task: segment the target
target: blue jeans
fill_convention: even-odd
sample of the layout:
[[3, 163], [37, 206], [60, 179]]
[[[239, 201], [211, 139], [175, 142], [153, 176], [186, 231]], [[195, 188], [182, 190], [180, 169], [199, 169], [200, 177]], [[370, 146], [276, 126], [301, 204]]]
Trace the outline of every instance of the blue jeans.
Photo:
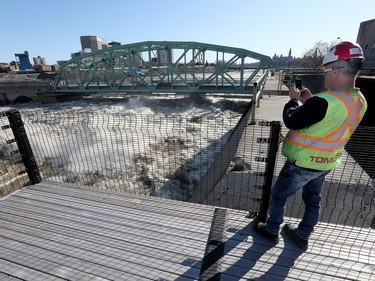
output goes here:
[[320, 171], [308, 169], [296, 166], [291, 161], [286, 161], [272, 190], [271, 195], [271, 202], [269, 216], [267, 220], [266, 229], [269, 232], [273, 234], [278, 234], [282, 223], [285, 210], [285, 205], [288, 198], [290, 197], [302, 188], [302, 196], [305, 206], [305, 210], [304, 215], [296, 230], [296, 234], [303, 239], [308, 240], [309, 237], [318, 221], [320, 210], [321, 192], [325, 177], [330, 171]]

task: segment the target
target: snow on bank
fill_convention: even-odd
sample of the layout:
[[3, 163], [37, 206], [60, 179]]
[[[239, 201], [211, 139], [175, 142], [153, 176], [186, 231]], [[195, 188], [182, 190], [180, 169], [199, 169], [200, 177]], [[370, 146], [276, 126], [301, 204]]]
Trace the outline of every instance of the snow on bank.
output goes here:
[[244, 100], [228, 100], [220, 98], [184, 97], [139, 97], [103, 99], [87, 99], [79, 101], [44, 105], [33, 103], [8, 107], [2, 110], [16, 109], [21, 112], [35, 156], [43, 174], [43, 178], [52, 181], [87, 185], [105, 189], [116, 189], [182, 200], [189, 197], [225, 143], [231, 131], [236, 125], [249, 102]]

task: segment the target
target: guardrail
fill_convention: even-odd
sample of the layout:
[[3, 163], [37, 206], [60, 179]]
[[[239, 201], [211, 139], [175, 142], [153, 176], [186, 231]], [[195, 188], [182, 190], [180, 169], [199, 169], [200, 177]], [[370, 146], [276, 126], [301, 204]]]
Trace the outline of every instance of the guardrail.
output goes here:
[[[210, 168], [219, 163], [223, 168], [222, 174], [215, 173], [216, 180], [209, 198], [226, 189], [219, 206], [247, 210], [254, 214], [259, 213], [265, 183], [270, 189], [273, 172], [267, 167], [267, 155], [269, 150], [270, 124], [261, 122], [254, 125], [249, 125], [250, 105], [245, 116], [227, 118], [221, 117], [208, 117], [196, 115], [188, 116], [153, 116], [87, 113], [83, 114], [48, 113], [42, 114], [32, 112], [23, 114], [23, 118], [41, 175], [45, 181], [91, 186], [95, 188], [115, 190], [185, 201], [192, 201], [193, 196], [198, 202], [203, 200], [203, 193], [197, 192], [197, 187]], [[249, 183], [229, 190], [227, 184], [229, 180], [241, 181], [242, 175], [253, 180]], [[224, 161], [223, 151], [224, 147], [233, 154]], [[232, 201], [239, 196], [242, 197], [241, 202]], [[236, 130], [241, 125], [241, 134]], [[205, 202], [215, 205], [219, 202]], [[246, 148], [254, 141], [251, 148]], [[246, 194], [246, 198], [240, 195]], [[277, 140], [274, 145], [278, 145]]]
[[[23, 113], [21, 123], [16, 112], [10, 113], [20, 126], [25, 121], [24, 127], [4, 125], [3, 131], [20, 129], [22, 136], [27, 130], [32, 151], [25, 145], [26, 149], [22, 153], [22, 142], [2, 135], [2, 144], [3, 190], [7, 183], [5, 179], [11, 171], [17, 177], [21, 170], [14, 165], [33, 163], [26, 159], [25, 152], [31, 151], [28, 156], [36, 162], [26, 168], [30, 183], [37, 183], [41, 178], [31, 172], [39, 171], [45, 181], [89, 186], [96, 188], [141, 194], [249, 211], [251, 216], [258, 215], [265, 218], [267, 212], [270, 189], [285, 159], [277, 149], [280, 142], [277, 138], [287, 130], [281, 131], [278, 125], [273, 122], [261, 121], [251, 124], [251, 111], [249, 107], [243, 115], [236, 118], [210, 117], [198, 115], [184, 116], [162, 116], [87, 113], [46, 113], [42, 115], [34, 112]], [[374, 130], [360, 126], [348, 144], [342, 160], [342, 164], [328, 175], [323, 189], [321, 221], [330, 223], [375, 228], [375, 195], [373, 178], [375, 158], [372, 154], [374, 143]], [[303, 205], [300, 194], [296, 194], [287, 204], [286, 216], [299, 218], [303, 215]], [[22, 154], [14, 162], [9, 158], [19, 152]]]
[[256, 112], [256, 107], [259, 107], [260, 105], [260, 101], [262, 92], [264, 88], [266, 80], [269, 74], [269, 72], [268, 70], [263, 73], [263, 74], [253, 85], [253, 91], [252, 101], [253, 105], [251, 109], [250, 124], [255, 124], [256, 122], [256, 115], [255, 110]]

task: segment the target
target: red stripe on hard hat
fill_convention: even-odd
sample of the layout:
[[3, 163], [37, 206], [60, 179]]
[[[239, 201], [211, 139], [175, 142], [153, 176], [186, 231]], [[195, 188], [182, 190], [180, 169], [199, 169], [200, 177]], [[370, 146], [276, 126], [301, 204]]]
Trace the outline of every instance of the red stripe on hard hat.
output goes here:
[[323, 60], [323, 64], [318, 67], [320, 68], [324, 68], [324, 66], [328, 64], [339, 60], [356, 59], [364, 59], [363, 51], [359, 44], [346, 41], [344, 41], [334, 46], [328, 51]]

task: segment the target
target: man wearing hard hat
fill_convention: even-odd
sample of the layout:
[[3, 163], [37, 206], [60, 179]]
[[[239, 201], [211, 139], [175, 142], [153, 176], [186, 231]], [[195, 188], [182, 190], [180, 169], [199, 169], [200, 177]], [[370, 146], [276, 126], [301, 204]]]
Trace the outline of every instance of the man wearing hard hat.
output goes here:
[[286, 200], [302, 188], [302, 196], [305, 206], [305, 211], [302, 219], [296, 228], [289, 224], [285, 224], [283, 229], [290, 238], [303, 250], [308, 249], [308, 240], [318, 221], [320, 211], [321, 191], [326, 175], [341, 162], [341, 156], [345, 145], [359, 124], [365, 113], [367, 108], [366, 100], [358, 88], [355, 88], [355, 79], [364, 59], [362, 48], [357, 44], [349, 42], [341, 42], [329, 50], [325, 56], [319, 68], [325, 72], [325, 86], [327, 90], [314, 95], [305, 87], [297, 88], [291, 87], [289, 92], [290, 100], [285, 106], [283, 112], [283, 119], [286, 126], [290, 129], [283, 143], [282, 152], [287, 159], [272, 190], [269, 217], [266, 223], [254, 221], [253, 226], [255, 231], [275, 244], [279, 242], [279, 233], [280, 227], [283, 222]]

